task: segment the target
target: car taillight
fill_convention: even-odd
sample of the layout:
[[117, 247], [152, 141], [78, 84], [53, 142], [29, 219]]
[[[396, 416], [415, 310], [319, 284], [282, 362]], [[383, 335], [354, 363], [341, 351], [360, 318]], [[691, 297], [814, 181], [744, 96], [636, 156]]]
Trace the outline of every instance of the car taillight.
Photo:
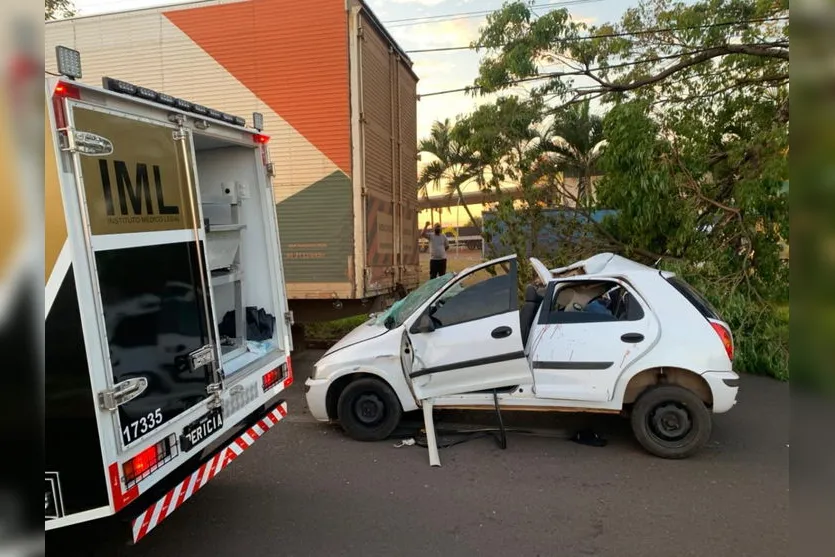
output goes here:
[[726, 327], [717, 322], [711, 321], [710, 323], [714, 330], [720, 338], [726, 350], [729, 360], [733, 361], [734, 355], [734, 348], [732, 335]]
[[135, 483], [149, 475], [167, 461], [172, 455], [171, 447], [173, 441], [169, 438], [167, 438], [147, 448], [129, 460], [123, 463], [122, 467], [124, 478], [126, 484]]

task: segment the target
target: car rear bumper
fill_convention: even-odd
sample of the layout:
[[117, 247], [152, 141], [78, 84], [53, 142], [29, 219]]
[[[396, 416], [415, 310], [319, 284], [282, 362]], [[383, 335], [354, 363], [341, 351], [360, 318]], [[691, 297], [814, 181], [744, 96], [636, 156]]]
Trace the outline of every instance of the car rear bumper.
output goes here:
[[317, 420], [322, 421], [329, 421], [326, 402], [327, 398], [327, 393], [330, 383], [330, 379], [314, 379], [310, 378], [305, 381], [305, 394], [307, 405], [311, 415]]
[[717, 414], [727, 412], [736, 404], [740, 381], [740, 377], [736, 372], [730, 371], [710, 371], [701, 375], [707, 382], [710, 387], [713, 397], [713, 412]]

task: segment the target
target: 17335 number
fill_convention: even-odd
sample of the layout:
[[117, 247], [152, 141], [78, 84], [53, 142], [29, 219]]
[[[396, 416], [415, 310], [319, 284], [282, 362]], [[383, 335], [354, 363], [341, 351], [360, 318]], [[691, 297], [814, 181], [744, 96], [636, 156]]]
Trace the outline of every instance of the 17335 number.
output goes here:
[[163, 416], [160, 408], [143, 416], [124, 427], [122, 431], [123, 439], [123, 443], [127, 445], [151, 431], [163, 423]]

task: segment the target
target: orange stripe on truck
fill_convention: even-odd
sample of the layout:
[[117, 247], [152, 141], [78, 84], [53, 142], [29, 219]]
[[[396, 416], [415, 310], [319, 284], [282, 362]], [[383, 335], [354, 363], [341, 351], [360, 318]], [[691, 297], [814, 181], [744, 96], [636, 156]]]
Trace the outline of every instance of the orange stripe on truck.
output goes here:
[[244, 2], [179, 9], [175, 7], [165, 12], [165, 16], [333, 162], [337, 167], [347, 174], [351, 173], [348, 39], [348, 15], [344, 0], [306, 0], [295, 2], [272, 0], [250, 0]]

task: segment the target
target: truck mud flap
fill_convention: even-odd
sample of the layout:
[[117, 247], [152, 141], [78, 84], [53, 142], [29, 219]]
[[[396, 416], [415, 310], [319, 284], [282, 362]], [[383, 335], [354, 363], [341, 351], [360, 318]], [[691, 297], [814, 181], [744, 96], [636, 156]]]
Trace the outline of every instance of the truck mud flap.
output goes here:
[[203, 487], [221, 471], [287, 415], [287, 405], [286, 401], [282, 401], [234, 439], [213, 453], [193, 472], [154, 503], [148, 507], [131, 521], [132, 537], [134, 545], [170, 515], [195, 493]]

